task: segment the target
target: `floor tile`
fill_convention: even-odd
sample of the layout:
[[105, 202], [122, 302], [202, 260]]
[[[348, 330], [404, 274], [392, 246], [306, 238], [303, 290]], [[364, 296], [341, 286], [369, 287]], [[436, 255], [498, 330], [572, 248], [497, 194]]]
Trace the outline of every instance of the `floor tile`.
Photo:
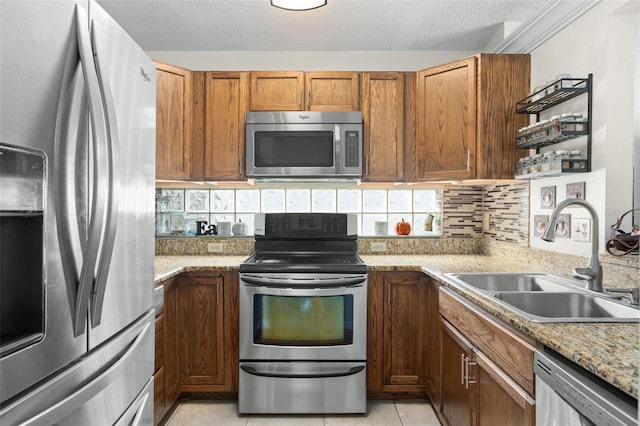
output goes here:
[[427, 401], [421, 400], [397, 400], [394, 402], [403, 426], [415, 425], [430, 426], [439, 426], [440, 423], [431, 405]]
[[196, 400], [192, 401], [181, 401], [178, 407], [173, 415], [166, 424], [166, 426], [212, 426], [219, 425], [242, 426], [246, 425], [248, 420], [248, 416], [239, 416], [237, 409], [237, 403], [228, 401]]
[[387, 426], [401, 426], [402, 424], [393, 401], [388, 401], [372, 400], [367, 402], [367, 413], [362, 415], [325, 415], [325, 426], [347, 426], [364, 425]]

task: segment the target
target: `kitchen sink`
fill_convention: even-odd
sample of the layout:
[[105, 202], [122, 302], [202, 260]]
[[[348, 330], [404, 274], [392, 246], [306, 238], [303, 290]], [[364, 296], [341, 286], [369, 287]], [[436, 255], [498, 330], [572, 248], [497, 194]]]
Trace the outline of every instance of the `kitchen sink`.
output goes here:
[[614, 300], [602, 294], [587, 290], [582, 282], [545, 273], [448, 273], [443, 275], [450, 281], [471, 291], [492, 299], [505, 308], [517, 313], [531, 322], [640, 322], [640, 310], [634, 307]]
[[529, 320], [536, 322], [631, 322], [640, 321], [640, 310], [630, 306], [600, 296], [579, 292], [560, 293], [556, 292], [551, 293], [537, 292], [498, 292], [492, 296], [508, 307], [513, 309]]
[[496, 273], [466, 273], [464, 274], [450, 274], [449, 276], [462, 282], [464, 286], [469, 286], [481, 291], [493, 292], [500, 291], [513, 291], [517, 292], [524, 291], [539, 291], [562, 292], [568, 291], [568, 286], [559, 282], [553, 282], [554, 278], [547, 274]]

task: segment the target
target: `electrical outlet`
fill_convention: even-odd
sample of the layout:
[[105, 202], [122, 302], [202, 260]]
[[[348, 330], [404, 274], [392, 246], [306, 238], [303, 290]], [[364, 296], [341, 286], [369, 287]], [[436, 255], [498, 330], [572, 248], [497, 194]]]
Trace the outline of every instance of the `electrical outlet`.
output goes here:
[[208, 252], [211, 253], [222, 253], [224, 250], [224, 244], [222, 243], [208, 243]]
[[374, 252], [385, 252], [386, 250], [386, 242], [372, 242], [371, 245], [371, 251]]
[[571, 232], [573, 241], [590, 242], [591, 238], [591, 220], [587, 218], [575, 218], [571, 226], [572, 230]]

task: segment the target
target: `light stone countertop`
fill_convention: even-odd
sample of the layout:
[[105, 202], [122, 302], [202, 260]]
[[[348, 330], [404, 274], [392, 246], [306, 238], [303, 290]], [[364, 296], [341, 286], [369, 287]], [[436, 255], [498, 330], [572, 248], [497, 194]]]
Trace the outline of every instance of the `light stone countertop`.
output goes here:
[[[566, 266], [556, 267], [553, 262], [524, 260], [517, 257], [509, 256], [502, 257], [478, 255], [360, 255], [371, 271], [421, 271], [432, 276], [479, 307], [530, 336], [637, 399], [640, 363], [640, 336], [638, 323], [533, 323], [493, 302], [490, 298], [468, 291], [443, 278], [440, 274], [451, 272], [541, 272], [567, 276]], [[157, 285], [181, 272], [235, 270], [248, 255], [236, 256], [155, 256], [155, 278]]]

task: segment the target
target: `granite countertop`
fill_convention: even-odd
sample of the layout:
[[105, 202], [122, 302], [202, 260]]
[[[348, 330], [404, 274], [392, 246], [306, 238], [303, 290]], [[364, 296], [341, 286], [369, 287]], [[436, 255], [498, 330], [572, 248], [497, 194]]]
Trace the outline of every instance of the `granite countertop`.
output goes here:
[[[489, 298], [464, 289], [445, 279], [441, 274], [452, 272], [543, 272], [561, 275], [567, 272], [563, 270], [555, 270], [550, 264], [538, 265], [530, 262], [524, 265], [517, 259], [478, 255], [360, 255], [371, 271], [422, 271], [438, 279], [445, 285], [486, 311], [530, 336], [630, 395], [637, 399], [640, 363], [640, 336], [638, 323], [533, 323], [495, 303]], [[241, 256], [156, 256], [155, 267], [155, 278], [157, 285], [181, 272], [234, 270], [248, 255]]]

